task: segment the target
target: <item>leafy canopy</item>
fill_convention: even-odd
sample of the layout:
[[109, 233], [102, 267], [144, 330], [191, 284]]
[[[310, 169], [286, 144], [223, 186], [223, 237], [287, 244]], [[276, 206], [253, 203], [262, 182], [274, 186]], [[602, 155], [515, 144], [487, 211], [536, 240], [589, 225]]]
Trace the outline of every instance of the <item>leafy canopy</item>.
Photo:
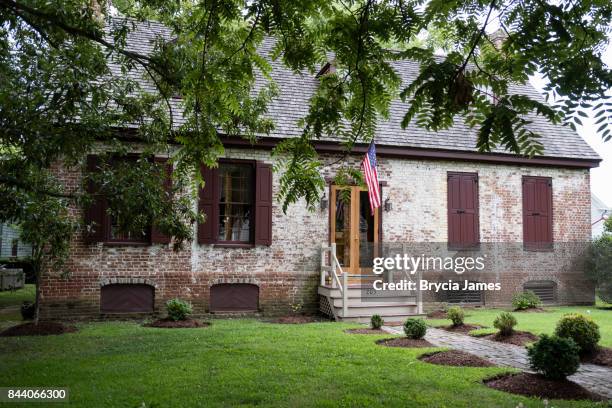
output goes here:
[[[300, 124], [304, 132], [298, 137], [286, 140], [277, 147], [283, 208], [303, 198], [313, 208], [322, 189], [321, 161], [312, 144], [328, 134], [339, 138], [348, 153], [355, 144], [372, 141], [379, 120], [388, 116], [390, 102], [398, 96], [407, 103], [403, 125], [413, 122], [434, 132], [451, 126], [458, 119], [478, 130], [477, 148], [486, 153], [499, 145], [517, 154], [534, 155], [543, 151], [537, 135], [529, 127], [528, 114], [541, 115], [553, 123], [580, 124], [587, 108], [595, 114], [600, 135], [607, 141], [611, 138], [612, 103], [606, 94], [612, 81], [610, 70], [600, 59], [611, 28], [612, 2], [600, 0], [567, 1], [521, 0], [418, 1], [410, 0], [262, 0], [116, 1], [121, 13], [113, 16], [106, 1], [46, 0], [0, 0], [0, 188], [15, 201], [1, 204], [26, 208], [29, 200], [51, 200], [65, 208], [88, 200], [82, 189], [61, 187], [50, 168], [61, 159], [66, 165], [82, 165], [85, 154], [94, 150], [125, 155], [135, 144], [145, 157], [166, 152], [173, 158], [176, 195], [152, 186], [160, 181], [160, 168], [144, 160], [134, 167], [108, 168], [95, 176], [108, 194], [114, 195], [110, 210], [128, 231], [143, 231], [154, 221], [162, 231], [174, 235], [178, 246], [192, 237], [190, 225], [200, 217], [185, 198], [194, 193], [201, 162], [213, 167], [224, 150], [219, 135], [238, 135], [253, 142], [275, 126], [266, 115], [266, 106], [278, 94], [270, 72], [270, 63], [257, 52], [266, 35], [275, 39], [273, 55], [292, 70], [316, 73], [331, 60], [335, 69], [320, 77], [320, 83]], [[160, 33], [153, 48], [145, 52], [130, 46], [128, 39], [140, 19], [157, 20]], [[524, 83], [536, 72], [547, 78], [550, 105], [530, 96], [510, 92], [512, 83]], [[402, 84], [391, 63], [408, 58], [421, 63], [416, 81]], [[0, 215], [21, 220], [20, 212], [1, 210]], [[147, 205], [134, 205], [133, 197], [146, 197]], [[138, 77], [144, 77], [151, 86], [144, 90]], [[443, 57], [434, 55], [438, 46], [447, 51]], [[179, 123], [177, 113], [179, 103], [185, 115]]]

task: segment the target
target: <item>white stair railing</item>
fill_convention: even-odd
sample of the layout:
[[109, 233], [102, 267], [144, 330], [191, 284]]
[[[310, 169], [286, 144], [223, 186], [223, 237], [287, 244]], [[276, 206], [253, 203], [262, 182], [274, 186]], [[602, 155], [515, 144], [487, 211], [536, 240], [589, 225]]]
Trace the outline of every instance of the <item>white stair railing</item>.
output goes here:
[[[343, 317], [348, 317], [348, 280], [349, 274], [343, 271], [336, 254], [336, 244], [332, 243], [329, 247], [322, 243], [321, 254], [321, 271], [320, 282], [321, 286], [325, 286], [327, 283], [327, 278], [329, 277], [333, 289], [339, 289], [342, 296], [342, 303]], [[327, 258], [327, 254], [329, 254], [329, 259]]]

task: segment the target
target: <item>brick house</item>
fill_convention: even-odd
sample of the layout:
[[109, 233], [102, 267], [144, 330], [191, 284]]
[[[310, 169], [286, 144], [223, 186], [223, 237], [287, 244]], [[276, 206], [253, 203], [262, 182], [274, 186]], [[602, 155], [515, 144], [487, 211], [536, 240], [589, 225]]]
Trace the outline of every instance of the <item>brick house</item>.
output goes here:
[[[117, 236], [101, 202], [85, 210], [75, 209], [75, 214], [100, 227], [87, 234], [83, 231], [75, 236], [67, 269], [72, 273], [68, 280], [53, 274], [46, 276], [41, 286], [43, 318], [96, 317], [127, 313], [163, 313], [163, 302], [176, 296], [191, 301], [197, 314], [213, 312], [258, 312], [266, 315], [285, 314], [293, 310], [312, 313], [320, 309], [339, 319], [363, 320], [375, 312], [391, 318], [414, 314], [443, 302], [508, 305], [513, 294], [527, 288], [536, 290], [544, 301], [566, 304], [591, 304], [595, 293], [578, 265], [557, 253], [560, 244], [588, 242], [591, 233], [589, 169], [598, 165], [600, 158], [573, 130], [553, 125], [534, 115], [532, 125], [545, 147], [544, 155], [529, 159], [504, 152], [480, 153], [475, 150], [476, 133], [459, 122], [450, 129], [433, 134], [412, 124], [403, 130], [399, 125], [407, 106], [398, 100], [392, 103], [390, 118], [380, 123], [375, 140], [383, 205], [371, 215], [365, 191], [358, 187], [350, 188], [350, 201], [341, 201], [331, 181], [318, 211], [309, 212], [303, 203], [294, 204], [284, 215], [276, 198], [279, 175], [270, 171], [274, 161], [270, 151], [281, 139], [301, 134], [296, 122], [306, 114], [309, 99], [319, 80], [309, 73], [296, 74], [274, 61], [272, 76], [281, 91], [267, 112], [276, 121], [276, 128], [253, 146], [241, 139], [224, 135], [225, 155], [217, 169], [201, 169], [207, 186], [200, 191], [198, 207], [208, 215], [207, 222], [197, 226], [196, 239], [182, 251], [172, 252], [169, 238], [152, 231], [145, 237]], [[368, 297], [365, 275], [372, 275], [371, 252], [393, 243], [402, 245], [444, 243], [444, 253], [454, 250], [453, 244], [471, 248], [492, 243], [516, 247], [511, 257], [498, 263], [495, 273], [476, 280], [500, 282], [501, 290], [438, 294], [407, 290]], [[317, 142], [326, 180], [333, 179], [342, 147], [332, 138]], [[144, 53], [157, 35], [165, 35], [165, 28], [155, 23], [146, 23], [130, 34], [129, 43]], [[82, 169], [96, 170], [96, 155], [91, 154], [81, 167], [66, 168], [58, 164], [57, 173], [70, 189], [79, 189]], [[393, 65], [406, 83], [416, 76], [419, 67], [411, 61], [399, 61]], [[358, 167], [367, 146], [359, 146], [344, 162]], [[528, 85], [517, 85], [514, 90], [538, 98], [538, 93]], [[264, 42], [261, 53], [270, 53], [271, 42]]]

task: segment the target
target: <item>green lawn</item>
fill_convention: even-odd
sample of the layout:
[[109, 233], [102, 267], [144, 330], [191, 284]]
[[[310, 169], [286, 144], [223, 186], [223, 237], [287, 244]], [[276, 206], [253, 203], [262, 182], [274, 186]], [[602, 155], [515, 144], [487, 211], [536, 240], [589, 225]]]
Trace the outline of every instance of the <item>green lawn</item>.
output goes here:
[[[477, 403], [483, 407], [516, 407], [520, 401], [527, 407], [542, 407], [542, 402], [489, 389], [480, 383], [483, 378], [508, 370], [500, 368], [459, 368], [435, 366], [420, 362], [415, 357], [431, 349], [405, 349], [380, 347], [373, 342], [382, 336], [344, 334], [343, 330], [354, 325], [335, 323], [317, 323], [302, 325], [279, 325], [250, 320], [216, 320], [211, 327], [199, 329], [158, 329], [142, 327], [135, 323], [121, 322], [92, 323], [80, 325], [78, 333], [46, 337], [0, 338], [0, 386], [41, 386], [70, 387], [70, 406], [89, 407], [140, 407], [255, 406], [393, 406], [472, 407]], [[582, 407], [599, 405], [583, 402], [554, 402], [555, 407]]]
[[21, 320], [20, 307], [23, 301], [35, 301], [35, 284], [26, 284], [23, 289], [12, 291], [0, 291], [0, 329], [10, 324], [11, 321]]
[[19, 307], [23, 301], [34, 301], [35, 297], [35, 284], [25, 284], [23, 289], [14, 290], [0, 291], [0, 308], [5, 308], [9, 306], [15, 306]]
[[[571, 307], [559, 307], [545, 308], [546, 312], [514, 312], [513, 314], [518, 321], [517, 330], [528, 331], [535, 334], [546, 333], [553, 333], [557, 322], [564, 314], [571, 313], [580, 313], [591, 316], [595, 322], [599, 325], [601, 334], [600, 344], [604, 346], [612, 347], [612, 309], [591, 306], [587, 307]], [[492, 328], [495, 317], [504, 310], [501, 309], [465, 309], [466, 317], [465, 321], [469, 323], [487, 326]], [[450, 320], [436, 319], [428, 319], [427, 323], [433, 326], [450, 324]]]

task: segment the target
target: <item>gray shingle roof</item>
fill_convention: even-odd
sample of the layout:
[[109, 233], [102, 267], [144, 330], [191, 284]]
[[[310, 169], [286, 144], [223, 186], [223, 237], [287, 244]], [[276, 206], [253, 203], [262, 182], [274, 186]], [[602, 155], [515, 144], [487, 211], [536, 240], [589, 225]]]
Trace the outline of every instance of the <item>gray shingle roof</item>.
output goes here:
[[[477, 129], [471, 129], [463, 123], [463, 119], [457, 116], [454, 127], [436, 132], [431, 132], [419, 127], [413, 122], [403, 130], [400, 123], [409, 106], [398, 99], [391, 103], [389, 119], [379, 121], [375, 140], [378, 145], [441, 149], [472, 152], [476, 152]], [[318, 85], [318, 80], [309, 72], [295, 73], [283, 65], [281, 61], [271, 61], [272, 69], [271, 76], [278, 86], [279, 94], [269, 105], [268, 114], [275, 122], [275, 128], [268, 137], [283, 138], [298, 136], [302, 132], [296, 123], [307, 114], [309, 99]], [[544, 156], [561, 158], [600, 159], [596, 152], [575, 132], [570, 127], [550, 124], [544, 117], [531, 115], [528, 119], [534, 121], [530, 126], [531, 130], [541, 135], [541, 141], [544, 146]], [[146, 22], [136, 24], [136, 29], [128, 35], [128, 49], [145, 54], [152, 52], [154, 40], [159, 37], [170, 38], [171, 33], [168, 28], [157, 22]], [[418, 63], [405, 60], [392, 63], [404, 84], [408, 84], [418, 75]], [[511, 86], [511, 92], [522, 93], [541, 100], [541, 96], [530, 84]], [[174, 113], [174, 123], [179, 125], [183, 122], [180, 106], [180, 100], [175, 99], [171, 101]], [[143, 88], [152, 92], [156, 91], [153, 84], [143, 79], [143, 73], [139, 71], [129, 73], [139, 79]], [[260, 47], [261, 55], [269, 56], [274, 43], [272, 39], [266, 39]], [[120, 76], [119, 67], [112, 67], [113, 73]], [[502, 149], [497, 149], [496, 153], [509, 153]]]

